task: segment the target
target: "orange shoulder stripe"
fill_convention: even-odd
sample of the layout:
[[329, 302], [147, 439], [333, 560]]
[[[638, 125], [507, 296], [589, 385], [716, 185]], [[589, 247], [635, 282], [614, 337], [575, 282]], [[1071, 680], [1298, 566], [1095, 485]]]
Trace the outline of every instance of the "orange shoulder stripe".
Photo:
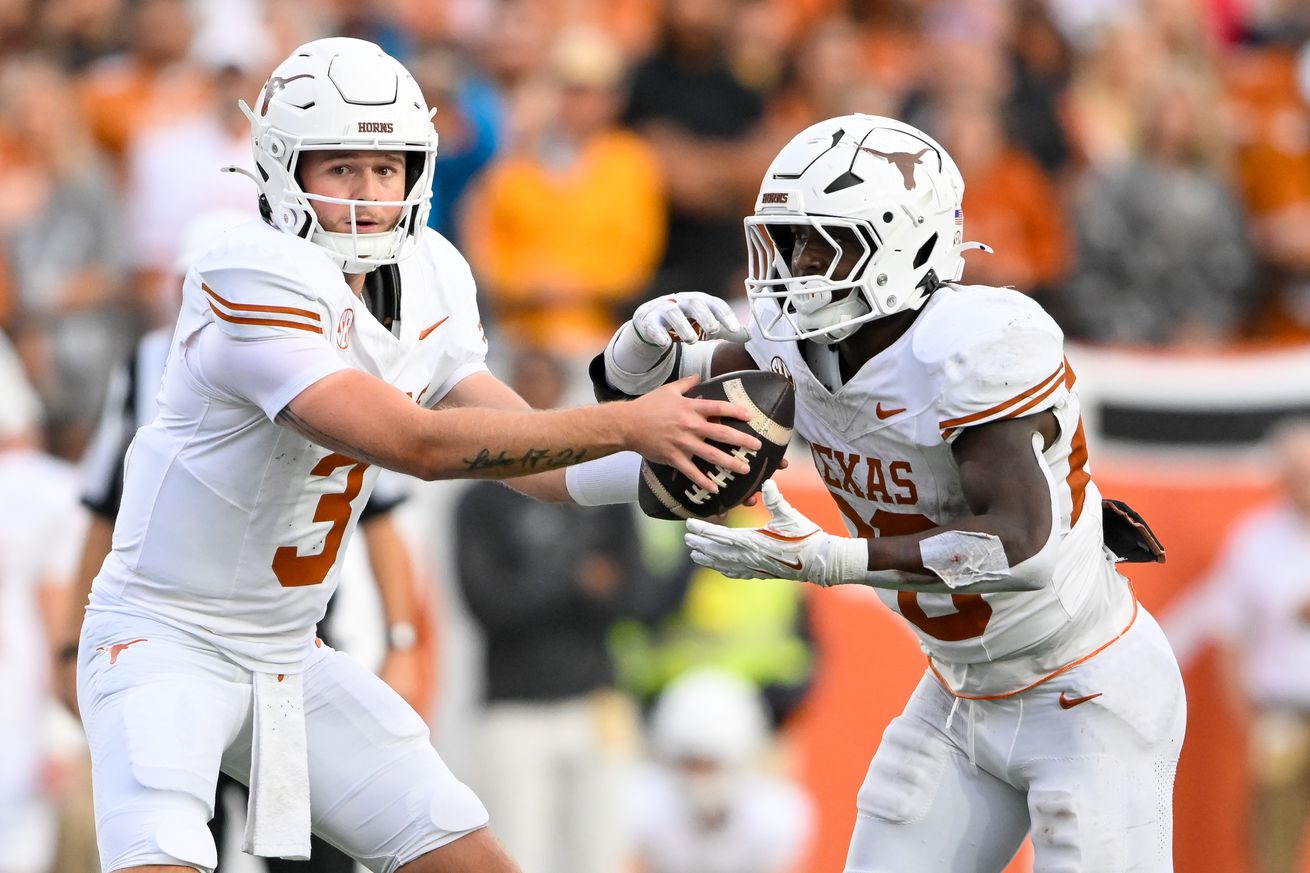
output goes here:
[[970, 423], [996, 414], [1046, 388], [1050, 383], [1061, 375], [1065, 367], [1063, 361], [1053, 372], [1037, 384], [1015, 396], [984, 410], [957, 418], [941, 421], [939, 427], [945, 429]]
[[1059, 388], [1062, 380], [1058, 379], [1054, 381], [1043, 391], [1018, 408], [1006, 414], [1003, 418], [1007, 419], [1019, 417], [1046, 398], [1058, 388]]
[[217, 317], [232, 323], [281, 327], [287, 327], [315, 333], [322, 335], [323, 331], [320, 327], [299, 322], [268, 318], [253, 318], [229, 315], [217, 308], [211, 303], [211, 310]]
[[226, 308], [237, 311], [268, 313], [276, 313], [300, 316], [319, 323], [321, 319], [319, 314], [309, 310], [278, 306], [266, 306], [251, 304], [241, 304], [228, 301], [215, 292], [206, 284], [202, 283], [202, 289]]

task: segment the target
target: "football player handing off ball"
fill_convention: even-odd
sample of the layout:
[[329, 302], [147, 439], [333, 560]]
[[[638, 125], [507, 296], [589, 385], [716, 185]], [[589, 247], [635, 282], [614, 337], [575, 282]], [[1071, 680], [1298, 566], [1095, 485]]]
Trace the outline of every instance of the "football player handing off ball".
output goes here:
[[139, 431], [128, 453], [113, 548], [93, 586], [79, 646], [78, 695], [92, 756], [98, 841], [104, 870], [212, 871], [217, 853], [208, 830], [220, 768], [251, 787], [245, 850], [263, 856], [305, 857], [311, 828], [373, 871], [505, 873], [516, 869], [486, 829], [487, 811], [436, 755], [421, 717], [369, 670], [314, 640], [314, 629], [335, 586], [340, 559], [381, 466], [427, 478], [519, 478], [515, 487], [544, 500], [636, 500], [638, 455], [678, 469], [710, 493], [719, 490], [692, 459], [746, 473], [750, 466], [729, 452], [760, 450], [760, 440], [719, 421], [750, 418], [736, 403], [684, 397], [694, 378], [658, 388], [636, 403], [537, 413], [485, 368], [485, 348], [469, 266], [451, 245], [425, 226], [437, 138], [425, 100], [405, 68], [370, 42], [327, 38], [301, 46], [273, 72], [252, 106], [248, 106], [262, 218], [220, 234], [188, 272], [153, 422]]
[[[1163, 556], [1148, 527], [1123, 505], [1105, 507], [1092, 479], [1073, 372], [1063, 354], [1061, 330], [1037, 304], [1014, 289], [961, 285], [964, 242], [961, 174], [941, 146], [911, 125], [858, 114], [824, 121], [800, 133], [778, 155], [765, 176], [754, 215], [746, 219], [753, 331], [743, 344], [715, 304], [695, 293], [647, 303], [592, 366], [601, 395], [638, 395], [679, 377], [758, 368], [789, 374], [795, 382], [795, 425], [846, 522], [850, 537], [831, 536], [790, 506], [770, 481], [762, 494], [772, 519], [761, 529], [732, 529], [696, 519], [688, 521], [687, 543], [696, 561], [731, 576], [870, 586], [914, 627], [930, 665], [902, 715], [888, 727], [862, 786], [846, 870], [850, 873], [998, 873], [1032, 831], [1038, 870], [1171, 871], [1172, 787], [1186, 719], [1179, 669], [1159, 628], [1114, 566], [1117, 558]], [[676, 355], [651, 343], [651, 322], [669, 325], [679, 341]], [[720, 331], [729, 341], [698, 342]]]

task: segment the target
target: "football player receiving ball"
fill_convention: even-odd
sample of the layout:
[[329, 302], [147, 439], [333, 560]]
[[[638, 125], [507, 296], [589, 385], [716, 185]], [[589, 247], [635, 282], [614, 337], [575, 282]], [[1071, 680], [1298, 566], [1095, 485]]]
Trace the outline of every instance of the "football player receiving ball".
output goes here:
[[486, 828], [487, 811], [435, 754], [422, 719], [374, 674], [315, 640], [313, 631], [336, 584], [338, 564], [381, 466], [428, 478], [525, 476], [514, 486], [543, 500], [636, 499], [638, 455], [679, 468], [712, 493], [718, 490], [692, 459], [748, 472], [749, 466], [706, 441], [757, 451], [759, 440], [719, 423], [719, 418], [749, 418], [740, 405], [682, 396], [695, 379], [663, 387], [636, 403], [537, 413], [488, 371], [472, 276], [459, 252], [425, 225], [437, 138], [424, 97], [405, 69], [373, 44], [347, 38], [306, 43], [274, 70], [248, 114], [263, 218], [222, 233], [188, 271], [153, 422], [139, 430], [129, 452], [112, 550], [94, 582], [78, 648], [78, 699], [92, 756], [97, 835], [104, 870], [212, 871], [217, 853], [207, 827], [220, 768], [251, 787], [245, 850], [262, 856], [305, 857], [312, 830], [374, 871], [507, 873], [516, 869]]
[[[645, 303], [592, 367], [601, 395], [638, 395], [678, 376], [758, 368], [790, 373], [796, 385], [796, 421], [852, 537], [831, 536], [787, 504], [771, 481], [762, 494], [772, 519], [762, 529], [734, 529], [691, 519], [686, 539], [695, 561], [733, 577], [869, 585], [914, 627], [930, 665], [901, 716], [888, 727], [861, 789], [846, 869], [852, 873], [995, 873], [1006, 865], [1031, 830], [1038, 870], [1171, 871], [1172, 786], [1185, 726], [1184, 692], [1176, 662], [1155, 620], [1138, 603], [1105, 544], [1101, 497], [1090, 474], [1074, 374], [1064, 358], [1060, 328], [1034, 301], [1012, 289], [961, 285], [963, 241], [962, 176], [943, 148], [919, 130], [891, 119], [856, 115], [827, 120], [800, 133], [778, 155], [765, 176], [754, 215], [746, 219], [753, 332], [745, 343], [697, 341], [727, 335], [705, 295], [688, 294]], [[681, 343], [678, 354], [664, 354], [671, 332]]]

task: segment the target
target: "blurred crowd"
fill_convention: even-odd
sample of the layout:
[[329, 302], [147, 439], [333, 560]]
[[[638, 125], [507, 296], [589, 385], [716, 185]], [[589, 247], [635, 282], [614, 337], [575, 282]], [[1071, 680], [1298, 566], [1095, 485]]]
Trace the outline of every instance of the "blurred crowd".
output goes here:
[[[545, 406], [578, 396], [580, 370], [639, 303], [663, 291], [702, 290], [739, 302], [745, 270], [742, 217], [752, 211], [760, 177], [779, 148], [808, 123], [854, 111], [902, 117], [941, 140], [965, 176], [964, 233], [996, 250], [969, 253], [965, 281], [1017, 287], [1046, 305], [1072, 339], [1093, 343], [1193, 350], [1310, 342], [1310, 6], [1297, 0], [154, 0], [0, 0], [0, 327], [36, 392], [44, 434], [26, 442], [72, 463], [84, 457], [113, 372], [143, 335], [174, 320], [184, 230], [195, 216], [221, 209], [257, 216], [254, 185], [222, 167], [250, 168], [249, 128], [237, 100], [252, 101], [271, 68], [296, 45], [326, 35], [375, 40], [409, 67], [428, 98], [440, 137], [430, 222], [471, 260], [493, 349], [560, 380]], [[466, 495], [454, 544], [475, 618], [485, 626], [492, 737], [532, 734], [561, 765], [624, 739], [638, 721], [607, 693], [618, 686], [645, 704], [670, 682], [709, 664], [750, 680], [762, 696], [735, 709], [741, 733], [722, 748], [770, 748], [763, 735], [786, 720], [811, 681], [812, 655], [802, 599], [793, 586], [742, 588], [691, 570], [657, 531], [578, 540], [544, 566], [514, 552], [525, 545], [509, 526], [507, 543], [483, 541], [473, 519], [561, 512], [522, 529], [592, 530], [562, 509], [515, 505], [504, 490]], [[741, 755], [726, 764], [709, 748], [666, 755], [697, 801], [679, 812], [658, 773], [643, 778], [654, 821], [687, 831], [726, 813], [728, 791], [713, 768], [748, 768]], [[786, 833], [764, 813], [732, 821], [791, 844], [775, 852], [782, 870], [803, 852], [806, 833]], [[510, 650], [496, 649], [497, 631], [553, 614], [563, 617], [537, 639], [509, 633]], [[804, 820], [804, 802], [778, 786], [781, 808]], [[677, 719], [667, 715], [657, 746], [676, 747]], [[647, 869], [679, 873], [678, 859], [650, 856]], [[629, 814], [602, 795], [593, 808], [616, 818]], [[517, 658], [544, 674], [523, 688]], [[607, 552], [619, 540], [638, 544], [641, 556]], [[738, 692], [718, 686], [707, 695], [721, 704]], [[691, 844], [638, 834], [656, 848]], [[577, 674], [550, 668], [560, 650]], [[530, 828], [517, 840], [525, 856], [534, 850]], [[480, 583], [488, 577], [507, 582], [500, 595]], [[506, 762], [514, 740], [487, 757]], [[607, 516], [616, 529], [641, 521]], [[734, 854], [710, 845], [702, 857]], [[575, 859], [559, 869], [592, 869]]]
[[247, 126], [235, 102], [252, 98], [274, 63], [300, 42], [335, 33], [374, 39], [410, 66], [430, 100], [441, 139], [431, 223], [466, 252], [479, 280], [483, 315], [505, 348], [529, 345], [581, 359], [595, 352], [636, 303], [662, 290], [693, 289], [739, 297], [744, 263], [741, 225], [764, 169], [781, 144], [809, 122], [855, 110], [899, 116], [931, 132], [954, 154], [966, 178], [965, 232], [996, 250], [971, 253], [965, 280], [1014, 286], [1040, 299], [1076, 340], [1151, 346], [1215, 347], [1244, 342], [1305, 342], [1310, 328], [1310, 10], [1293, 0], [413, 0], [40, 0], [0, 1], [0, 182], [9, 205], [0, 219], [0, 325], [18, 347], [46, 408], [53, 451], [76, 459], [86, 439], [110, 370], [137, 334], [171, 319], [177, 291], [170, 267], [187, 217], [221, 206], [255, 210], [250, 181], [218, 168], [249, 165]]

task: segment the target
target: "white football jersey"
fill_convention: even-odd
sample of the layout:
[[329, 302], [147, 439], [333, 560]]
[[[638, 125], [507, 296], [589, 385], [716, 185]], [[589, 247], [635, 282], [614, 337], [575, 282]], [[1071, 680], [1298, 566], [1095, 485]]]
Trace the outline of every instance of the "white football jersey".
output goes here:
[[968, 512], [950, 442], [966, 427], [1052, 410], [1060, 423], [1059, 437], [1041, 456], [1059, 506], [1060, 542], [1054, 579], [1037, 592], [978, 594], [920, 594], [877, 589], [880, 599], [912, 624], [926, 653], [953, 688], [962, 693], [995, 694], [1021, 687], [1114, 636], [1132, 619], [1132, 596], [1103, 547], [1100, 495], [1092, 481], [1073, 373], [1063, 355], [1061, 329], [1034, 301], [1013, 289], [949, 285], [936, 290], [908, 331], [833, 393], [810, 370], [797, 344], [752, 339], [746, 346], [760, 367], [790, 374], [796, 386], [796, 430], [810, 443], [813, 459], [852, 536], [908, 535], [944, 524]]
[[[342, 274], [318, 246], [255, 221], [226, 232], [188, 272], [153, 422], [139, 431], [128, 453], [123, 494], [111, 553], [93, 588], [92, 608], [149, 615], [206, 638], [248, 668], [289, 672], [299, 664], [335, 587], [340, 559], [379, 471], [368, 464], [324, 448], [273, 421], [280, 410], [310, 384], [343, 368], [355, 368], [379, 377], [426, 406], [434, 406], [458, 381], [485, 369], [485, 348], [470, 269], [452, 245], [433, 231], [425, 231], [416, 252], [399, 262], [399, 320], [389, 331], [345, 283]], [[241, 393], [230, 374], [204, 372], [197, 348], [214, 341], [262, 344], [271, 350], [290, 337], [298, 338], [296, 355], [269, 355], [279, 372], [258, 376], [261, 391]], [[241, 347], [257, 355], [259, 345]]]

